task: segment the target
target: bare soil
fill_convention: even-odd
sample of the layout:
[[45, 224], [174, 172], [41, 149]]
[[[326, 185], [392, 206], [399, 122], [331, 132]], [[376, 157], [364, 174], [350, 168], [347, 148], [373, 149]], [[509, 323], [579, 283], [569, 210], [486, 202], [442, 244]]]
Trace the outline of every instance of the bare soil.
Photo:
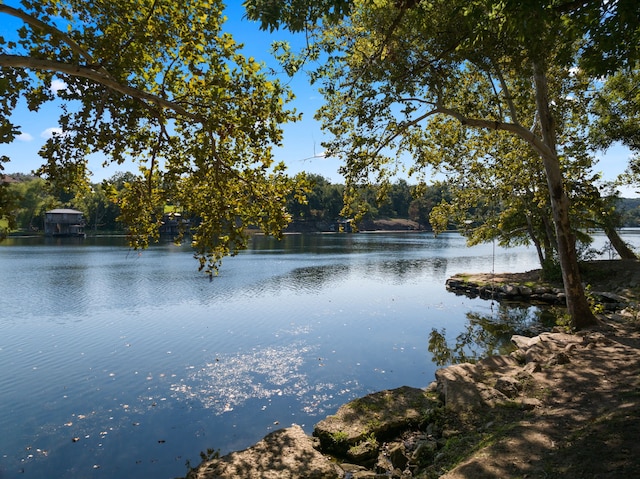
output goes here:
[[[583, 336], [584, 341], [567, 354], [568, 360], [565, 364], [548, 365], [535, 375], [535, 384], [525, 390], [525, 394], [541, 401], [541, 406], [525, 411], [503, 409], [479, 416], [459, 419], [461, 428], [470, 430], [475, 428], [477, 441], [468, 445], [470, 450], [454, 469], [442, 476], [447, 479], [518, 478], [623, 478], [640, 477], [640, 327], [637, 304], [624, 311], [600, 316], [601, 324], [592, 330], [575, 333]], [[640, 296], [640, 266], [639, 262], [599, 261], [586, 265], [583, 278], [594, 290], [614, 292], [625, 297], [633, 305]], [[540, 280], [536, 272], [518, 274], [472, 275], [471, 281], [491, 280], [503, 283], [524, 283]]]

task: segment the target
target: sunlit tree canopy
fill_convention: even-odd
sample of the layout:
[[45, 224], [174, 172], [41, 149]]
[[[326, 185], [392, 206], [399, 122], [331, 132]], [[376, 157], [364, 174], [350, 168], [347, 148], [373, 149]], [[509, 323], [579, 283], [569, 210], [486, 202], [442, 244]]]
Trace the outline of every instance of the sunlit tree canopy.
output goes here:
[[[16, 8], [0, 2], [0, 18], [9, 19], [19, 25], [11, 38], [0, 38], [0, 142], [11, 142], [21, 130], [21, 125], [14, 124], [11, 113], [22, 98], [35, 113], [44, 102], [55, 101], [60, 105], [59, 127], [62, 132], [48, 141], [41, 151], [43, 166], [39, 172], [54, 186], [77, 189], [87, 178], [87, 157], [93, 154], [103, 154], [107, 162], [119, 163], [132, 159], [139, 164], [139, 174], [127, 186], [127, 194], [119, 196], [124, 221], [128, 224], [133, 246], [144, 247], [156, 236], [164, 205], [169, 202], [199, 219], [193, 242], [202, 268], [213, 272], [224, 254], [232, 254], [245, 245], [245, 228], [251, 224], [276, 235], [290, 220], [285, 210], [286, 196], [296, 185], [284, 172], [284, 165], [275, 163], [271, 149], [282, 142], [281, 124], [297, 120], [297, 114], [285, 106], [293, 95], [279, 81], [266, 77], [262, 62], [243, 56], [232, 36], [224, 31], [223, 3], [218, 0], [198, 0], [183, 2], [148, 0], [117, 0], [90, 2], [79, 0], [25, 0]], [[54, 82], [63, 87], [51, 89]]]

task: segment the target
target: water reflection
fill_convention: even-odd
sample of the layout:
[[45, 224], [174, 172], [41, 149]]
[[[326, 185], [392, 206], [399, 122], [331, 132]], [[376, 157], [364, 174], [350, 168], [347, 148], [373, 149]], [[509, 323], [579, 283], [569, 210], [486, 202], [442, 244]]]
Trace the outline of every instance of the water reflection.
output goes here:
[[523, 305], [516, 305], [497, 303], [492, 303], [492, 314], [482, 314], [475, 312], [466, 313], [468, 322], [462, 332], [457, 335], [451, 345], [447, 342], [446, 327], [439, 330], [433, 328], [429, 336], [429, 344], [428, 349], [432, 356], [432, 361], [441, 366], [469, 362], [474, 362], [488, 356], [503, 354], [507, 354], [515, 349], [511, 341], [513, 335], [519, 335], [532, 336], [550, 328], [554, 323], [554, 318], [548, 309]]
[[294, 269], [286, 274], [275, 278], [271, 278], [263, 283], [259, 286], [262, 291], [271, 292], [285, 290], [289, 290], [301, 293], [318, 293], [329, 284], [341, 281], [350, 274], [351, 268], [349, 264], [330, 264], [304, 267]]
[[411, 259], [393, 260], [389, 260], [367, 264], [364, 272], [367, 276], [372, 275], [382, 278], [395, 284], [403, 284], [416, 278], [426, 275], [436, 277], [444, 277], [446, 274], [448, 262], [446, 258], [409, 258]]
[[336, 263], [328, 262], [295, 268], [276, 276], [272, 276], [251, 285], [247, 293], [253, 296], [257, 294], [272, 294], [284, 291], [290, 291], [302, 294], [319, 294], [323, 291], [338, 284], [353, 281], [354, 277], [382, 280], [391, 285], [402, 285], [408, 282], [414, 283], [421, 280], [425, 277], [442, 278], [443, 283], [450, 262], [445, 258], [414, 258], [402, 259], [392, 258], [380, 261], [362, 261], [355, 258], [349, 261], [341, 257], [336, 259]]
[[[346, 381], [341, 383], [340, 390], [336, 391], [337, 384], [311, 381], [308, 374], [314, 348], [300, 340], [289, 345], [278, 347], [265, 347], [245, 353], [239, 353], [216, 356], [195, 372], [193, 366], [186, 368], [191, 371], [181, 380], [171, 385], [172, 397], [179, 401], [196, 401], [217, 415], [229, 412], [244, 405], [250, 400], [263, 400], [262, 410], [266, 409], [273, 398], [280, 397], [298, 398], [301, 410], [307, 414], [314, 415], [325, 413], [321, 406], [337, 394], [342, 395], [348, 393], [352, 387], [356, 387], [358, 382]], [[316, 363], [323, 360], [316, 357]]]
[[300, 369], [304, 361], [302, 356], [310, 350], [303, 344], [299, 343], [286, 347], [269, 347], [247, 353], [231, 354], [213, 358], [197, 371], [190, 373], [179, 382], [172, 385], [171, 389], [177, 399], [197, 400], [206, 408], [218, 414], [231, 411], [251, 398], [260, 399], [269, 399], [274, 396], [291, 395], [302, 389], [306, 389], [308, 382], [305, 375]]

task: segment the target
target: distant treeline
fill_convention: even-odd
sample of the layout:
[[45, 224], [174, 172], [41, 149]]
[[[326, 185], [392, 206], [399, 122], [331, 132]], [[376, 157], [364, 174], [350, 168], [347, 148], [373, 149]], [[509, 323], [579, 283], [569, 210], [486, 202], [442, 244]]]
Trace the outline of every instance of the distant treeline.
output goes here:
[[[95, 232], [124, 232], [126, 227], [117, 219], [120, 215], [120, 208], [107, 193], [106, 183], [91, 184], [89, 189], [85, 191], [53, 191], [44, 179], [32, 175], [20, 173], [3, 175], [2, 181], [8, 190], [9, 209], [15, 221], [13, 230], [22, 233], [35, 233], [44, 231], [45, 212], [57, 208], [72, 208], [83, 212], [85, 220], [85, 228], [88, 233]], [[125, 182], [133, 178], [133, 173], [117, 173], [107, 181], [117, 190], [122, 190]]]
[[[22, 173], [5, 175], [3, 180], [10, 191], [13, 205], [11, 209], [19, 232], [37, 232], [44, 230], [44, 213], [50, 209], [62, 207], [74, 208], [84, 213], [87, 233], [96, 232], [125, 232], [125, 227], [119, 220], [120, 210], [113, 198], [133, 177], [132, 173], [125, 172], [116, 174], [104, 183], [92, 184], [90, 190], [81, 192], [51, 191], [43, 179]], [[429, 216], [433, 207], [444, 201], [450, 200], [450, 193], [445, 183], [439, 183], [423, 188], [418, 196], [416, 189], [405, 180], [400, 179], [383, 193], [375, 185], [364, 187], [360, 193], [360, 207], [364, 207], [363, 221], [373, 221], [381, 219], [406, 219], [415, 222], [420, 229], [430, 229]], [[320, 175], [308, 174], [310, 187], [306, 203], [299, 203], [292, 195], [288, 202], [288, 209], [296, 226], [303, 230], [327, 229], [341, 220], [345, 220], [343, 198], [345, 185], [332, 183]], [[617, 209], [621, 216], [621, 227], [640, 227], [640, 198], [622, 198], [617, 201]]]
[[[382, 219], [408, 219], [414, 221], [420, 229], [430, 229], [429, 220], [429, 215], [433, 207], [449, 197], [448, 190], [445, 185], [438, 184], [426, 187], [422, 193], [416, 196], [414, 187], [410, 185], [404, 180], [400, 179], [383, 193], [380, 188], [374, 185], [363, 187], [359, 195], [359, 209], [364, 212], [361, 219], [364, 222]], [[307, 204], [302, 204], [291, 198], [287, 206], [295, 223], [308, 223], [320, 225], [326, 225], [345, 218], [348, 214], [344, 212], [344, 185], [332, 183], [321, 175], [308, 175], [311, 187], [307, 197]]]
[[616, 207], [622, 216], [622, 227], [640, 227], [640, 198], [620, 198]]

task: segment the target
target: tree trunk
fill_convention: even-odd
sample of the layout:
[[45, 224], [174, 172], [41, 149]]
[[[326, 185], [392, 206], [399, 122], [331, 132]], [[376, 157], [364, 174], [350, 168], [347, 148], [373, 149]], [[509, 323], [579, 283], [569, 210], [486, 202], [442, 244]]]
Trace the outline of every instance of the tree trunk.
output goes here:
[[545, 260], [541, 244], [534, 232], [532, 225], [531, 219], [529, 215], [526, 215], [527, 224], [527, 228], [529, 236], [532, 241], [533, 242], [537, 252], [539, 261], [542, 269], [544, 268]]
[[581, 280], [575, 247], [575, 238], [571, 230], [569, 215], [569, 200], [563, 185], [563, 180], [556, 148], [555, 123], [549, 107], [548, 87], [545, 68], [541, 62], [537, 61], [533, 63], [536, 100], [536, 107], [538, 112], [543, 141], [549, 151], [541, 155], [545, 170], [555, 228], [559, 259], [566, 297], [566, 304], [571, 320], [571, 327], [578, 329], [598, 323], [589, 306]]
[[638, 261], [638, 258], [634, 252], [630, 248], [627, 244], [619, 235], [616, 229], [609, 225], [605, 225], [603, 228], [611, 244], [618, 254], [621, 259], [634, 260]]
[[549, 252], [553, 251], [557, 251], [557, 244], [555, 236], [555, 229], [552, 225], [552, 221], [550, 222], [548, 217], [542, 215], [542, 221], [545, 229], [546, 235], [545, 247], [547, 254], [546, 256], [549, 260]]

